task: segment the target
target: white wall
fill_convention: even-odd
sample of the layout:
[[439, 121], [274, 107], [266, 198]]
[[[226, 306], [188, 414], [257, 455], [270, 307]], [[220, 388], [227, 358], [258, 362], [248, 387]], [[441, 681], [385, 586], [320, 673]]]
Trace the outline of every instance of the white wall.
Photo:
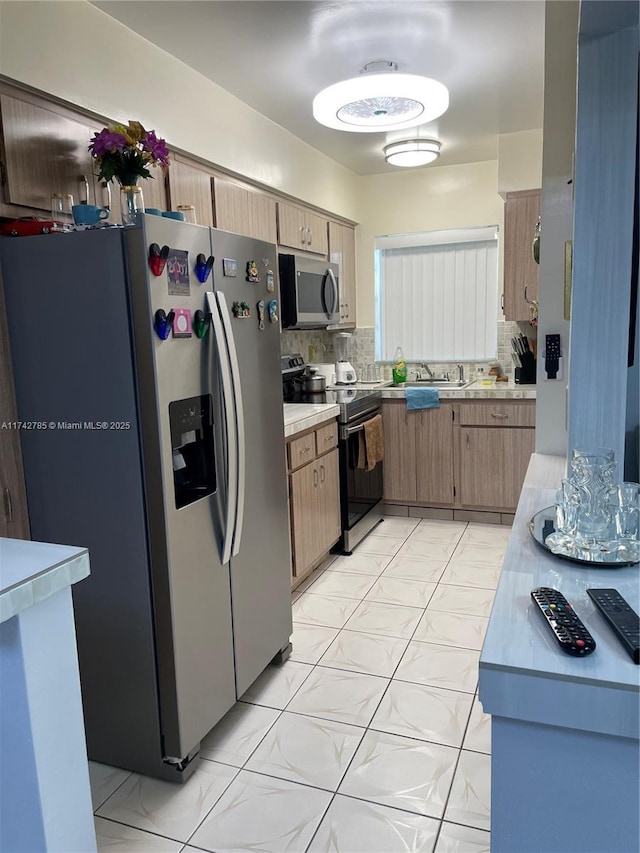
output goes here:
[[0, 74], [115, 120], [137, 119], [175, 146], [249, 178], [346, 217], [355, 220], [357, 179], [354, 173], [314, 149], [199, 74], [83, 0], [61, 2], [0, 2]]
[[360, 211], [358, 219], [360, 223], [357, 234], [358, 298], [358, 326], [374, 326], [374, 271], [373, 267], [374, 237], [382, 235], [497, 224], [502, 228], [503, 216], [503, 203], [497, 192], [497, 160], [454, 166], [434, 166], [360, 178], [358, 198]]
[[542, 152], [543, 136], [542, 129], [535, 129], [515, 133], [503, 134], [498, 137], [498, 192], [502, 194], [513, 191], [540, 188], [542, 180]]

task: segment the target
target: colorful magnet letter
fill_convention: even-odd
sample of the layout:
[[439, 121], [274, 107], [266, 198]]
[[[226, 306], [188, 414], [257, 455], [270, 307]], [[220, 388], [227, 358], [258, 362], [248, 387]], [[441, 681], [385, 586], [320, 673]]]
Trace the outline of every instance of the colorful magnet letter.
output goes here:
[[170, 251], [170, 247], [165, 245], [161, 249], [157, 243], [152, 243], [149, 248], [148, 264], [153, 274], [157, 277], [161, 275], [165, 268]]
[[246, 280], [247, 282], [256, 283], [260, 283], [260, 277], [257, 264], [255, 260], [247, 261]]
[[175, 316], [172, 328], [174, 338], [188, 338], [192, 336], [192, 326], [191, 313], [190, 309], [178, 308], [174, 312]]
[[237, 261], [233, 259], [226, 259], [226, 258], [222, 260], [223, 268], [223, 275], [227, 277], [237, 277]]
[[159, 338], [164, 341], [169, 337], [172, 329], [175, 317], [175, 313], [172, 309], [167, 315], [163, 309], [158, 309], [154, 316], [154, 329]]
[[264, 300], [260, 300], [257, 304], [258, 319], [259, 321], [258, 326], [260, 330], [264, 330], [265, 326], [264, 320], [265, 318], [265, 304]]
[[199, 309], [195, 313], [193, 319], [193, 329], [197, 338], [201, 339], [205, 337], [209, 329], [210, 323], [210, 315], [204, 314], [206, 313]]
[[277, 313], [278, 305], [277, 300], [273, 299], [268, 302], [268, 309], [269, 319], [271, 323], [277, 323], [279, 318]]
[[195, 272], [200, 283], [204, 284], [207, 280], [214, 264], [215, 260], [214, 256], [210, 256], [206, 259], [204, 254], [198, 254], [196, 259]]
[[272, 270], [268, 270], [266, 274], [266, 288], [268, 292], [275, 292], [275, 277]]
[[234, 301], [232, 304], [232, 312], [235, 318], [240, 319], [245, 319], [250, 317], [250, 308], [247, 302], [241, 301], [243, 302]]

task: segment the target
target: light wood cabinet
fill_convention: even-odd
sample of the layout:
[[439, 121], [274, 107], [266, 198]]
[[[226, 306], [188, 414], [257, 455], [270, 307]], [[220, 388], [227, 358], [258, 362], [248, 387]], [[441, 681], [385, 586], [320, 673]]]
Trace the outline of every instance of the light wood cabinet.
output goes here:
[[453, 405], [442, 402], [440, 408], [421, 410], [416, 419], [416, 497], [418, 502], [430, 504], [451, 504], [454, 498], [453, 453], [454, 448], [453, 435]]
[[405, 402], [401, 403], [383, 403], [384, 434], [385, 438], [384, 481], [384, 498], [388, 501], [431, 504], [452, 504], [454, 497], [453, 458], [453, 405], [442, 403], [440, 408], [408, 412]]
[[289, 467], [290, 516], [292, 549], [293, 555], [292, 580], [295, 585], [316, 566], [338, 540], [341, 535], [338, 451], [335, 447], [338, 426], [334, 423], [322, 427], [287, 442], [287, 455]]
[[278, 245], [302, 251], [328, 256], [328, 221], [320, 216], [304, 208], [295, 206], [284, 202], [277, 202]]
[[2, 122], [2, 164], [4, 168], [0, 216], [17, 217], [36, 214], [42, 217], [51, 218], [51, 194], [72, 194], [75, 205], [85, 200], [92, 204], [96, 201], [93, 173], [94, 164], [88, 149], [89, 142], [99, 127], [61, 107], [38, 102], [34, 96], [14, 97], [2, 92], [0, 96], [0, 106]]
[[355, 236], [355, 230], [351, 227], [329, 221], [329, 261], [339, 265], [340, 313], [339, 327], [352, 327], [356, 325]]
[[382, 402], [384, 438], [384, 470], [383, 495], [385, 500], [412, 503], [416, 503], [416, 423], [419, 419], [419, 413], [408, 411], [404, 401], [398, 403], [392, 402]]
[[439, 408], [408, 412], [403, 401], [382, 401], [385, 442], [384, 477], [384, 500], [397, 504], [460, 508], [513, 512], [517, 504], [535, 439], [535, 401], [488, 400], [466, 401], [442, 400]]
[[213, 226], [212, 179], [211, 173], [178, 155], [171, 155], [168, 173], [169, 198], [171, 209], [176, 210], [178, 205], [194, 205], [196, 214], [197, 224]]
[[459, 430], [460, 453], [459, 489], [460, 502], [464, 507], [501, 509], [513, 511], [517, 505], [530, 457], [535, 445], [535, 430], [530, 428], [501, 428], [463, 426]]
[[217, 228], [273, 243], [277, 243], [276, 201], [267, 195], [249, 190], [237, 184], [215, 177], [213, 181], [213, 189], [215, 224]]
[[531, 320], [530, 302], [538, 299], [538, 285], [539, 267], [532, 258], [532, 246], [536, 224], [540, 215], [540, 206], [541, 190], [536, 189], [506, 194], [504, 218], [504, 273], [503, 312], [506, 320], [519, 321]]

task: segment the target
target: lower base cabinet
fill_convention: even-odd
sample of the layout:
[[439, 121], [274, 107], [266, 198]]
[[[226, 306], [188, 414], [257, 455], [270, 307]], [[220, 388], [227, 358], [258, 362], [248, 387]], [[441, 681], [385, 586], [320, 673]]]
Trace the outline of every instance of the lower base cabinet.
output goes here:
[[[338, 540], [341, 534], [338, 451], [334, 448], [324, 453], [327, 442], [327, 427], [323, 427], [305, 437], [306, 445], [300, 448], [300, 438], [289, 444], [289, 468], [295, 467], [295, 454], [300, 459], [310, 456], [316, 457], [290, 473], [289, 478], [291, 537], [293, 557], [292, 578], [294, 585], [311, 571]], [[337, 427], [335, 427], [335, 439], [337, 442]]]
[[384, 498], [388, 503], [503, 512], [514, 512], [535, 441], [535, 401], [497, 400], [442, 401], [440, 408], [407, 412], [405, 401], [383, 401], [385, 445]]

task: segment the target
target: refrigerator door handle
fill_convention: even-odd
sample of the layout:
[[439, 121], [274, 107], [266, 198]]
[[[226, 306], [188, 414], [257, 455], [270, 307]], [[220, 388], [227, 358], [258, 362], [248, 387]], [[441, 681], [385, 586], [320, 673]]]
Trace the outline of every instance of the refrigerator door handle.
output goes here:
[[243, 523], [245, 496], [245, 478], [246, 456], [245, 428], [239, 365], [232, 329], [231, 320], [224, 293], [217, 291], [216, 296], [220, 309], [220, 314], [225, 335], [230, 364], [235, 414], [237, 465], [237, 497], [231, 557], [237, 555], [240, 547]]
[[228, 352], [218, 302], [213, 292], [207, 292], [206, 297], [211, 319], [218, 356], [223, 394], [223, 406], [227, 444], [226, 462], [227, 480], [227, 503], [225, 511], [225, 520], [221, 561], [223, 565], [229, 562], [231, 552], [237, 507], [238, 488], [237, 477], [237, 435], [235, 427], [235, 418], [233, 398], [233, 386]]

